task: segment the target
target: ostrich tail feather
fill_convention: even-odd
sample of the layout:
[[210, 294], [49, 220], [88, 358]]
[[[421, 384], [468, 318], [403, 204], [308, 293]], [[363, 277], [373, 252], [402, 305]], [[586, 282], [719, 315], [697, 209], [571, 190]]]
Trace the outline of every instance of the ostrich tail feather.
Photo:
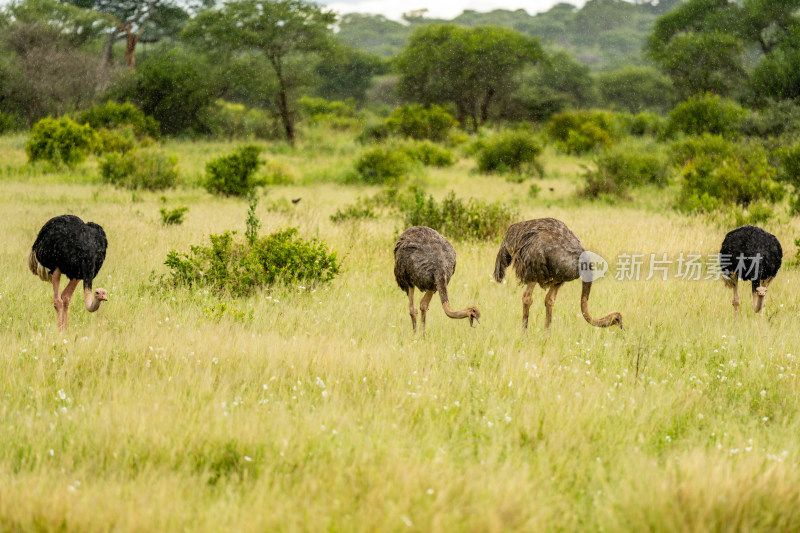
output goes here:
[[504, 242], [500, 247], [500, 249], [497, 255], [494, 273], [494, 279], [497, 283], [502, 282], [505, 277], [505, 272], [512, 260], [512, 256], [507, 250]]
[[33, 274], [37, 276], [43, 281], [48, 282], [52, 280], [52, 273], [47, 270], [47, 268], [40, 264], [33, 249], [31, 249], [28, 255], [27, 262], [28, 267]]

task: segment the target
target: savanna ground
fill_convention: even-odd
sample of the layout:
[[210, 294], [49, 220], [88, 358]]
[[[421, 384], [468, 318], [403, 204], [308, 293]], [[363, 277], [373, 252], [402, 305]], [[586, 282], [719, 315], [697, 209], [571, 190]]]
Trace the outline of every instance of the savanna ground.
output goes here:
[[[214, 198], [197, 186], [206, 160], [231, 150], [235, 143], [169, 141], [164, 149], [178, 156], [185, 186], [165, 193], [130, 192], [100, 184], [94, 159], [71, 171], [54, 172], [27, 165], [23, 136], [0, 137], [0, 223], [3, 229], [0, 256], [0, 529], [81, 531], [270, 530], [495, 531], [524, 530], [671, 531], [796, 530], [800, 528], [800, 430], [797, 368], [800, 352], [798, 271], [785, 266], [770, 289], [764, 321], [752, 314], [748, 286], [742, 287], [743, 315], [734, 318], [730, 293], [720, 281], [616, 281], [612, 276], [594, 284], [590, 308], [596, 317], [618, 309], [627, 329], [593, 329], [579, 314], [580, 282], [569, 283], [559, 292], [551, 334], [544, 334], [543, 292], [537, 289], [528, 335], [521, 332], [521, 292], [512, 275], [504, 285], [490, 281], [499, 242], [455, 243], [459, 263], [449, 289], [454, 309], [477, 304], [483, 316], [479, 327], [447, 319], [434, 298], [425, 339], [412, 336], [406, 296], [394, 285], [392, 249], [403, 222], [391, 217], [334, 225], [328, 218], [336, 209], [378, 191], [329, 180], [348, 167], [358, 149], [355, 143], [314, 130], [296, 150], [270, 145], [262, 158], [281, 162], [296, 177], [296, 184], [268, 187], [257, 209], [264, 234], [292, 224], [306, 237], [318, 237], [339, 253], [345, 271], [327, 286], [278, 288], [234, 301], [196, 290], [153, 291], [168, 251], [206, 242], [208, 234], [243, 229], [247, 207], [243, 200]], [[664, 191], [644, 190], [636, 202], [613, 205], [576, 200], [581, 161], [547, 150], [539, 197], [527, 196], [528, 184], [474, 174], [474, 161], [464, 157], [452, 168], [420, 171], [428, 191], [440, 198], [450, 192], [513, 204], [521, 219], [552, 216], [565, 221], [589, 248], [610, 259], [621, 253], [715, 254], [728, 228], [673, 212]], [[70, 212], [103, 225], [110, 241], [106, 262], [94, 284], [109, 289], [110, 301], [92, 316], [75, 302], [68, 334], [58, 334], [50, 287], [31, 275], [23, 261], [41, 225], [51, 216]], [[783, 215], [764, 227], [778, 236], [789, 259], [800, 223]], [[161, 226], [160, 207], [189, 206], [183, 226]], [[292, 209], [271, 209], [277, 199], [303, 197]]]

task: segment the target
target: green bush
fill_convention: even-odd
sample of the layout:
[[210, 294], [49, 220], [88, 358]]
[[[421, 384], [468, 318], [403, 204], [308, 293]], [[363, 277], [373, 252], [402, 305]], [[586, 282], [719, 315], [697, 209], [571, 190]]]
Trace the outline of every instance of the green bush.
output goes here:
[[21, 122], [18, 118], [11, 114], [0, 111], [0, 134], [16, 131], [22, 128]]
[[252, 138], [272, 140], [281, 139], [286, 135], [281, 126], [268, 111], [247, 107], [242, 104], [228, 102], [223, 100], [218, 100], [213, 104], [204, 109], [202, 113], [202, 128], [215, 137], [232, 139], [241, 138]]
[[406, 152], [395, 147], [387, 147], [377, 146], [363, 152], [356, 162], [355, 169], [360, 181], [369, 184], [384, 184], [397, 182], [407, 176], [413, 165], [413, 161]]
[[696, 157], [701, 156], [710, 157], [720, 161], [727, 157], [732, 156], [737, 145], [728, 141], [719, 135], [703, 134], [704, 135], [688, 137], [672, 143], [669, 148], [671, 161], [676, 167], [681, 168]]
[[749, 112], [740, 125], [740, 132], [744, 135], [762, 138], [788, 136], [796, 136], [800, 131], [800, 105], [790, 100], [771, 102], [761, 110]]
[[790, 208], [793, 215], [800, 214], [800, 143], [794, 145], [781, 148], [776, 153], [778, 161], [778, 178], [790, 187], [792, 191], [790, 199]]
[[615, 137], [613, 116], [609, 112], [597, 111], [575, 111], [557, 114], [553, 116], [548, 123], [546, 130], [547, 135], [554, 141], [559, 149], [569, 154], [582, 154], [596, 149], [610, 146], [613, 142]]
[[624, 197], [630, 188], [638, 187], [649, 184], [663, 187], [668, 183], [669, 169], [665, 157], [656, 152], [634, 149], [629, 146], [619, 146], [597, 156], [595, 169], [589, 170], [584, 174], [586, 185], [582, 195], [591, 198], [596, 198], [605, 194]]
[[330, 220], [335, 223], [341, 223], [347, 221], [369, 219], [373, 219], [377, 218], [377, 215], [368, 201], [358, 201], [355, 203], [342, 208], [337, 208], [336, 212], [330, 217]]
[[385, 120], [378, 121], [373, 119], [366, 123], [358, 139], [362, 144], [377, 143], [387, 140], [391, 135], [391, 131]]
[[161, 208], [160, 210], [161, 220], [163, 225], [180, 225], [183, 223], [185, 214], [189, 208], [185, 206], [181, 206], [173, 209]]
[[738, 136], [739, 128], [746, 115], [746, 111], [733, 101], [721, 98], [717, 95], [711, 94], [705, 94], [692, 97], [676, 106], [669, 114], [668, 132], [682, 132], [688, 135], [700, 135], [704, 133], [719, 135], [728, 138]]
[[205, 187], [210, 193], [228, 196], [248, 196], [261, 182], [255, 179], [255, 174], [261, 164], [258, 158], [263, 148], [253, 145], [245, 145], [230, 155], [218, 157], [207, 163]]
[[122, 104], [111, 101], [104, 104], [90, 108], [77, 114], [76, 121], [81, 124], [88, 124], [97, 131], [103, 128], [110, 130], [118, 128], [130, 127], [137, 137], [157, 137], [159, 133], [159, 123], [153, 118], [146, 115], [131, 103], [127, 102]]
[[494, 239], [502, 235], [515, 218], [515, 213], [499, 203], [487, 203], [471, 198], [465, 202], [452, 192], [439, 204], [431, 195], [426, 198], [422, 190], [416, 190], [411, 204], [407, 207], [404, 217], [405, 226], [428, 226], [455, 240], [489, 240]]
[[324, 124], [332, 127], [335, 129], [349, 129], [358, 126], [359, 122], [355, 107], [351, 102], [331, 101], [321, 98], [306, 96], [302, 96], [297, 102], [299, 111], [301, 116], [313, 124]]
[[30, 161], [44, 160], [54, 164], [65, 164], [71, 167], [83, 162], [94, 147], [97, 141], [97, 133], [89, 125], [80, 125], [66, 117], [56, 119], [48, 117], [36, 123], [31, 130], [30, 137], [26, 145], [26, 152]]
[[777, 202], [783, 198], [785, 191], [781, 184], [776, 182], [776, 169], [768, 163], [766, 150], [759, 146], [739, 145], [728, 154], [699, 153], [686, 163], [682, 172], [682, 186], [676, 207], [683, 212], [713, 211], [727, 205], [736, 205], [745, 207], [754, 202]]
[[529, 172], [535, 169], [541, 173], [541, 169], [537, 162], [537, 158], [541, 153], [542, 149], [531, 134], [523, 130], [508, 130], [496, 134], [487, 140], [479, 141], [476, 147], [478, 167], [482, 173], [497, 172], [501, 173], [512, 172], [520, 174], [525, 170]]
[[266, 237], [255, 239], [252, 245], [247, 239], [236, 240], [231, 232], [210, 236], [210, 246], [192, 246], [189, 253], [180, 253], [171, 249], [164, 264], [170, 268], [170, 273], [165, 281], [168, 287], [208, 288], [218, 293], [243, 296], [278, 283], [290, 284], [297, 283], [324, 283], [333, 279], [341, 271], [336, 252], [329, 252], [325, 244], [314, 239], [308, 240], [300, 239], [297, 228], [285, 228]]
[[426, 166], [445, 167], [452, 166], [455, 162], [455, 158], [453, 152], [433, 142], [427, 140], [404, 143], [401, 148], [406, 154], [414, 160]]
[[160, 190], [174, 187], [178, 180], [177, 157], [169, 156], [157, 151], [132, 150], [125, 153], [112, 152], [108, 154], [101, 160], [100, 165], [101, 174], [104, 182], [117, 186], [131, 189]]
[[446, 140], [451, 129], [459, 123], [443, 108], [433, 105], [427, 108], [420, 105], [401, 106], [394, 110], [392, 114], [387, 118], [386, 123], [390, 131], [398, 135], [415, 139], [427, 139], [439, 142]]
[[632, 115], [621, 113], [616, 114], [617, 121], [623, 131], [630, 135], [640, 137], [646, 136], [655, 137], [661, 137], [666, 133], [668, 122], [666, 118], [656, 113], [645, 111]]
[[[124, 153], [132, 150], [140, 144], [131, 127], [110, 129], [102, 128], [96, 133], [98, 134], [97, 141], [95, 145], [94, 152], [98, 155], [114, 152]], [[150, 144], [146, 141], [142, 143], [142, 145]]]

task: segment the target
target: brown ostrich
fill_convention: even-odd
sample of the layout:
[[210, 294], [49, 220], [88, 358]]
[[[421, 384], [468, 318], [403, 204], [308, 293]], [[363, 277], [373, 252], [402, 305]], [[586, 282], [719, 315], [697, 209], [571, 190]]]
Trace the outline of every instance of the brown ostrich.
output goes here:
[[[552, 218], [544, 218], [515, 223], [509, 227], [497, 255], [494, 277], [497, 282], [501, 282], [505, 276], [506, 268], [513, 262], [519, 282], [527, 285], [523, 295], [523, 328], [527, 328], [533, 289], [538, 284], [544, 289], [549, 289], [545, 298], [546, 317], [545, 328], [551, 327], [552, 311], [558, 290], [565, 283], [579, 278], [579, 265], [581, 254], [585, 251], [578, 236], [562, 222]], [[623, 330], [622, 315], [618, 312], [613, 312], [599, 319], [595, 319], [589, 314], [588, 303], [592, 281], [583, 281], [581, 300], [581, 311], [587, 322], [597, 327], [607, 327], [617, 324]]]
[[414, 291], [415, 287], [425, 292], [419, 304], [421, 316], [423, 335], [425, 331], [426, 315], [431, 300], [435, 292], [439, 294], [445, 314], [450, 318], [457, 319], [469, 318], [471, 327], [480, 317], [480, 313], [475, 306], [456, 311], [451, 311], [447, 290], [447, 285], [455, 271], [456, 263], [456, 256], [454, 248], [448, 240], [436, 231], [428, 227], [416, 226], [408, 229], [400, 236], [394, 248], [395, 264], [394, 273], [398, 286], [408, 295], [410, 316], [414, 333], [417, 327], [417, 311], [414, 305]]

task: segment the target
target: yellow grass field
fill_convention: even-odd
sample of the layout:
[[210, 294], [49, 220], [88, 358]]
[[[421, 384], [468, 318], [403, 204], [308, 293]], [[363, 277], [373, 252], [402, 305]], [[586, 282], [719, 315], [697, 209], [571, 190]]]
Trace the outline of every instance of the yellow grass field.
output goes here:
[[[406, 297], [394, 283], [392, 251], [403, 222], [390, 216], [336, 225], [329, 218], [337, 209], [380, 190], [325, 181], [350, 165], [360, 147], [315, 129], [296, 150], [272, 147], [261, 157], [289, 168], [297, 184], [267, 187], [257, 209], [264, 234], [292, 225], [305, 237], [318, 237], [339, 253], [344, 271], [328, 285], [279, 287], [236, 301], [197, 290], [153, 291], [154, 278], [167, 273], [166, 252], [207, 242], [208, 234], [245, 229], [246, 201], [215, 198], [196, 185], [208, 159], [231, 151], [237, 143], [168, 141], [162, 149], [177, 156], [185, 185], [163, 193], [127, 191], [100, 184], [94, 157], [71, 172], [27, 165], [23, 136], [0, 137], [0, 498], [0, 531], [99, 531], [800, 531], [800, 402], [797, 373], [800, 356], [800, 272], [786, 264], [794, 255], [800, 222], [782, 214], [764, 227], [779, 237], [785, 252], [783, 269], [770, 288], [764, 320], [752, 314], [748, 284], [741, 287], [743, 314], [734, 318], [730, 292], [720, 281], [646, 280], [617, 281], [612, 274], [594, 285], [589, 308], [596, 317], [617, 309], [624, 315], [625, 330], [592, 328], [579, 314], [580, 282], [569, 283], [558, 293], [551, 334], [544, 334], [544, 291], [535, 291], [529, 333], [521, 332], [521, 289], [512, 274], [504, 285], [490, 281], [499, 242], [454, 242], [459, 262], [448, 289], [454, 309], [477, 304], [482, 314], [480, 327], [447, 318], [434, 297], [425, 338], [412, 335]], [[589, 248], [610, 259], [622, 253], [715, 254], [729, 228], [672, 211], [668, 192], [647, 189], [636, 202], [591, 203], [575, 198], [582, 161], [547, 150], [539, 197], [528, 197], [528, 184], [474, 173], [474, 160], [464, 157], [453, 168], [424, 170], [417, 176], [438, 199], [449, 192], [512, 204], [522, 219], [550, 216], [563, 220]], [[110, 241], [106, 261], [94, 285], [108, 289], [110, 300], [92, 315], [75, 302], [67, 334], [57, 332], [51, 287], [30, 274], [24, 259], [44, 221], [68, 212], [103, 225]], [[183, 226], [161, 225], [160, 207], [189, 206]], [[270, 209], [277, 199], [303, 198], [289, 210]]]

